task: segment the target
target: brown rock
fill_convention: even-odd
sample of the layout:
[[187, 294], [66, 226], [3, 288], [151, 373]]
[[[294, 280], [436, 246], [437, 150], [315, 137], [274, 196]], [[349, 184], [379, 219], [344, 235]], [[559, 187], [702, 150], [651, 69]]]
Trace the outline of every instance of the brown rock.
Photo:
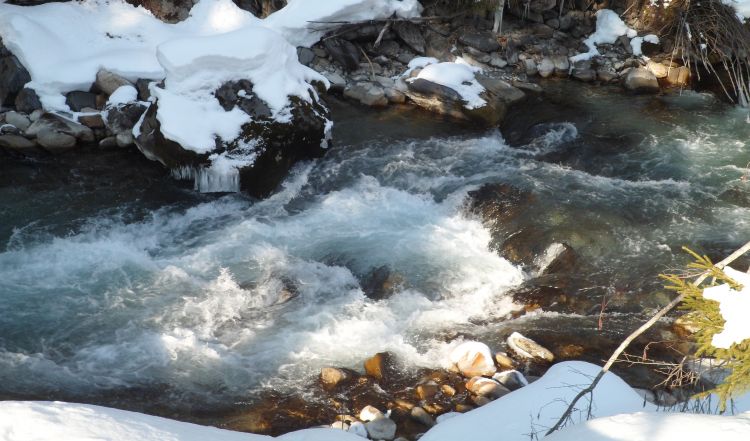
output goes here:
[[416, 387], [415, 391], [416, 395], [420, 400], [424, 400], [429, 401], [434, 399], [438, 392], [439, 388], [437, 384], [433, 383], [428, 383], [426, 384], [421, 384]]
[[495, 359], [498, 366], [503, 370], [511, 370], [516, 368], [516, 364], [514, 360], [507, 355], [507, 354], [503, 352], [499, 352], [495, 354]]
[[329, 389], [334, 388], [339, 385], [350, 381], [353, 377], [353, 375], [345, 370], [333, 367], [324, 367], [321, 371], [320, 375], [320, 379], [323, 386]]
[[375, 355], [365, 361], [364, 366], [366, 374], [378, 380], [388, 380], [388, 378], [395, 370], [395, 357], [390, 352], [383, 352]]

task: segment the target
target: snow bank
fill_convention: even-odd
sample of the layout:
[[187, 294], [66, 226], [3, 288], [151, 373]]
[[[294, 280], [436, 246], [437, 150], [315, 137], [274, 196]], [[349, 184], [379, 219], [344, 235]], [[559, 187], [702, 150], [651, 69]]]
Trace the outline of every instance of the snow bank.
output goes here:
[[194, 6], [188, 19], [176, 24], [164, 24], [144, 8], [131, 6], [123, 0], [85, 0], [81, 2], [53, 3], [30, 7], [14, 6], [0, 3], [0, 35], [5, 46], [17, 57], [30, 73], [32, 80], [28, 87], [36, 90], [45, 108], [49, 110], [69, 110], [62, 94], [74, 90], [88, 90], [100, 69], [105, 68], [133, 81], [139, 78], [160, 79], [166, 74], [156, 58], [156, 47], [168, 40], [188, 36], [206, 36], [228, 32], [261, 21], [251, 14], [236, 7], [231, 0], [202, 0]]
[[584, 423], [568, 427], [545, 438], [545, 441], [656, 441], [703, 441], [707, 440], [718, 441], [742, 441], [750, 439], [750, 413], [745, 413], [735, 416], [726, 416], [678, 413], [640, 413], [618, 415], [610, 417], [593, 419]]
[[386, 18], [395, 15], [404, 18], [418, 17], [421, 13], [422, 8], [418, 0], [329, 0], [321, 1], [299, 0], [289, 0], [287, 6], [272, 14], [264, 20], [265, 25], [280, 32], [292, 45], [308, 47], [318, 41], [330, 26], [322, 22], [357, 21]]
[[574, 63], [578, 61], [588, 60], [596, 56], [600, 55], [596, 46], [599, 44], [612, 44], [616, 42], [618, 37], [625, 35], [629, 38], [633, 38], [637, 36], [637, 32], [627, 26], [613, 10], [603, 9], [596, 13], [597, 18], [596, 25], [596, 31], [583, 41], [590, 51], [576, 55], [569, 59]]
[[642, 56], [642, 43], [646, 42], [654, 44], [659, 44], [659, 38], [653, 34], [649, 34], [643, 37], [636, 37], [632, 38], [630, 42], [633, 53], [633, 55], [638, 56]]
[[750, 338], [750, 320], [748, 320], [748, 312], [750, 312], [750, 274], [738, 271], [730, 267], [726, 267], [724, 271], [727, 275], [742, 286], [741, 292], [734, 290], [728, 284], [724, 284], [704, 289], [703, 296], [707, 299], [719, 302], [720, 313], [725, 321], [722, 332], [715, 334], [712, 340], [712, 345], [718, 348], [723, 348], [727, 349], [733, 344], [739, 343]]
[[214, 149], [216, 136], [228, 142], [239, 136], [242, 125], [250, 121], [250, 117], [238, 108], [225, 111], [213, 93], [225, 82], [249, 78], [254, 88], [245, 92], [254, 94], [268, 105], [275, 120], [289, 121], [289, 96], [296, 96], [309, 102], [315, 93], [309, 83], [313, 81], [328, 83], [326, 79], [311, 69], [299, 63], [295, 48], [277, 33], [264, 27], [248, 26], [236, 31], [214, 36], [176, 39], [158, 46], [157, 59], [166, 72], [165, 88], [151, 87], [152, 94], [158, 99], [157, 118], [161, 125], [161, 130], [165, 137], [178, 143], [184, 148], [200, 153], [207, 153]]
[[[479, 96], [486, 89], [478, 83], [475, 77], [475, 73], [482, 72], [480, 68], [472, 66], [459, 57], [453, 62], [432, 63], [428, 58], [420, 58], [420, 63], [425, 62], [425, 66], [416, 77], [412, 78], [406, 81], [413, 81], [417, 78], [424, 79], [445, 86], [454, 90], [459, 93], [465, 102], [464, 106], [468, 109], [473, 109], [484, 106], [487, 102]], [[410, 62], [410, 69], [413, 69]]]
[[[93, 439], [111, 441], [204, 441], [262, 441], [274, 438], [207, 427], [131, 412], [89, 405], [54, 402], [28, 402], [0, 401], [0, 433], [5, 441], [76, 441]], [[736, 417], [669, 413], [655, 413], [656, 406], [644, 402], [641, 396], [614, 374], [607, 373], [593, 392], [592, 414], [595, 420], [585, 421], [588, 401], [584, 399], [572, 416], [572, 425], [546, 439], [553, 441], [614, 441], [618, 440], [681, 441], [712, 439], [723, 441], [746, 440], [750, 431], [750, 412]], [[542, 434], [553, 425], [579, 390], [589, 384], [601, 367], [584, 362], [564, 362], [553, 366], [542, 378], [491, 403], [464, 414], [449, 413], [438, 419], [439, 423], [419, 439], [423, 441], [494, 441], [501, 438], [505, 441], [527, 441], [531, 433]], [[289, 433], [275, 439], [286, 441], [362, 441], [361, 437], [341, 430], [315, 428]], [[733, 403], [737, 412], [750, 410], [750, 397], [746, 395]]]
[[[201, 0], [192, 8], [189, 18], [177, 24], [163, 23], [142, 7], [135, 7], [122, 0], [83, 0], [79, 2], [53, 3], [28, 7], [8, 5], [0, 2], [0, 37], [7, 48], [17, 57], [30, 73], [32, 80], [28, 87], [36, 89], [46, 110], [69, 110], [62, 94], [74, 90], [88, 90], [100, 69], [104, 68], [134, 81], [139, 78], [159, 80], [165, 77], [165, 70], [157, 58], [157, 47], [173, 39], [213, 36], [253, 26], [263, 26], [278, 32], [293, 45], [312, 45], [323, 34], [311, 21], [341, 21], [364, 20], [388, 17], [394, 14], [401, 17], [419, 16], [422, 7], [417, 0], [327, 0], [323, 2], [293, 0], [281, 10], [262, 20], [239, 8], [230, 0]], [[247, 49], [256, 44], [249, 39], [240, 47]]]

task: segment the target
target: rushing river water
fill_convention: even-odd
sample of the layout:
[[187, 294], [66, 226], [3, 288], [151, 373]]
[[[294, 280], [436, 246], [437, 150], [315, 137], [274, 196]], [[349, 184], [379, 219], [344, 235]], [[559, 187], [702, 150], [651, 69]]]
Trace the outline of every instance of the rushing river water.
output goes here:
[[[494, 345], [500, 328], [544, 329], [546, 314], [509, 321], [507, 314], [515, 307], [506, 292], [531, 277], [528, 268], [514, 266], [494, 252], [491, 232], [464, 209], [467, 192], [487, 183], [505, 182], [535, 195], [518, 223], [538, 229], [540, 242], [565, 241], [581, 256], [592, 296], [618, 292], [633, 296], [656, 288], [658, 272], [685, 262], [680, 246], [689, 245], [718, 257], [750, 238], [750, 184], [742, 181], [750, 158], [750, 127], [744, 113], [702, 95], [634, 98], [582, 86], [551, 86], [550, 104], [530, 104], [511, 116], [503, 131], [480, 132], [414, 111], [365, 112], [345, 106], [335, 111], [337, 145], [323, 159], [297, 167], [277, 194], [258, 202], [241, 195], [200, 195], [169, 178], [167, 173], [134, 152], [89, 152], [34, 160], [0, 159], [0, 397], [47, 398], [114, 403], [128, 408], [141, 401], [179, 413], [185, 409], [244, 401], [266, 387], [287, 392], [305, 384], [325, 365], [356, 366], [375, 352], [391, 350], [414, 366], [440, 365], [455, 336], [478, 336]], [[404, 279], [403, 288], [384, 301], [366, 299], [359, 283], [370, 271], [387, 265]], [[643, 297], [643, 308], [658, 304], [664, 297]], [[584, 317], [569, 326], [592, 327], [593, 317]]]

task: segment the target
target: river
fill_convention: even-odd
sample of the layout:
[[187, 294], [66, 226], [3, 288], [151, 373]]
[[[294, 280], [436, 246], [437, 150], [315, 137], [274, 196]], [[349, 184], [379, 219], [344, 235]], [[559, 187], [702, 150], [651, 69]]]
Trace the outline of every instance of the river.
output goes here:
[[[465, 209], [467, 193], [487, 183], [504, 182], [535, 195], [512, 228], [534, 228], [539, 243], [566, 242], [580, 255], [579, 295], [616, 298], [607, 331], [619, 337], [648, 310], [667, 301], [656, 275], [686, 263], [683, 244], [720, 258], [750, 237], [750, 183], [744, 182], [750, 157], [750, 128], [744, 112], [697, 93], [660, 97], [631, 97], [612, 90], [563, 82], [547, 84], [548, 98], [532, 101], [509, 115], [503, 130], [482, 131], [410, 109], [372, 111], [335, 103], [335, 145], [322, 160], [298, 165], [277, 193], [261, 202], [240, 194], [199, 194], [135, 151], [84, 150], [66, 155], [33, 159], [0, 157], [0, 397], [84, 401], [159, 412], [182, 418], [198, 409], [229, 407], [269, 389], [291, 393], [303, 387], [326, 365], [358, 367], [371, 354], [389, 349], [412, 366], [440, 366], [454, 339], [475, 336], [497, 347], [505, 331], [518, 328], [547, 343], [554, 333], [596, 333], [597, 314], [539, 312], [513, 320], [508, 314], [517, 308], [507, 292], [533, 277], [529, 268], [511, 264], [494, 247], [511, 228], [491, 231]], [[375, 302], [364, 295], [359, 282], [370, 272], [387, 265], [404, 283], [392, 297]]]

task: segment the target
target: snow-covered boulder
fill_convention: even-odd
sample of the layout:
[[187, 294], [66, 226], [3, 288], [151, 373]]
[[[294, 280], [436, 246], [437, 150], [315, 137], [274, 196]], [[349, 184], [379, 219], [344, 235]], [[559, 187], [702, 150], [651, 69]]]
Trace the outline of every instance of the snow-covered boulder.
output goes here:
[[450, 356], [450, 361], [464, 377], [470, 378], [478, 376], [490, 376], [496, 373], [496, 367], [490, 350], [488, 346], [480, 342], [472, 341], [467, 341], [454, 348]]
[[[459, 58], [456, 62], [435, 63], [424, 66], [418, 74], [406, 80], [408, 89], [405, 94], [417, 105], [431, 111], [475, 122], [491, 127], [498, 125], [504, 118], [510, 106], [522, 100], [525, 96], [523, 92], [503, 80], [491, 78], [481, 74], [481, 69], [469, 65]], [[410, 63], [408, 72], [411, 73], [414, 66]]]
[[265, 195], [274, 189], [295, 162], [321, 155], [328, 143], [331, 125], [327, 110], [319, 100], [316, 88], [324, 88], [328, 83], [325, 78], [299, 63], [295, 48], [276, 32], [260, 26], [248, 26], [236, 31], [211, 37], [196, 37], [172, 40], [159, 46], [157, 56], [166, 73], [165, 82], [150, 86], [154, 102], [146, 113], [141, 125], [135, 128], [137, 145], [147, 157], [162, 162], [176, 177], [193, 179], [200, 191], [237, 191], [241, 188], [257, 196]]

